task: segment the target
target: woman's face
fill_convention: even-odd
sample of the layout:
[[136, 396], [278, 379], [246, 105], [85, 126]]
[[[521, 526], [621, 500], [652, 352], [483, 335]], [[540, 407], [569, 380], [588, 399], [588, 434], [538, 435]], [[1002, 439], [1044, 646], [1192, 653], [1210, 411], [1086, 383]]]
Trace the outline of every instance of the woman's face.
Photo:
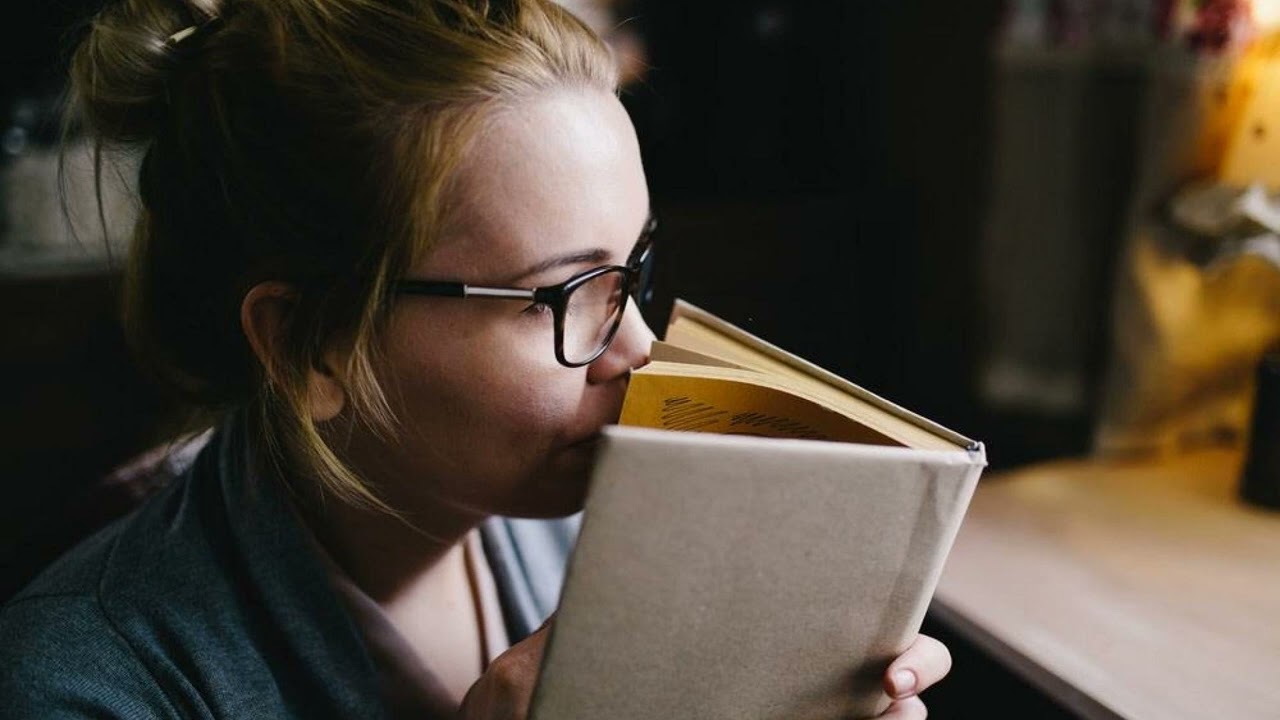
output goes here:
[[[398, 300], [389, 329], [383, 380], [402, 423], [395, 442], [353, 438], [354, 462], [406, 510], [446, 507], [465, 512], [527, 516], [561, 516], [581, 507], [597, 432], [618, 418], [629, 370], [647, 362], [652, 334], [631, 302], [613, 344], [598, 360], [583, 368], [566, 368], [555, 360], [553, 314], [529, 308], [529, 301], [405, 296]], [[457, 190], [460, 205], [452, 228], [407, 277], [525, 288], [557, 284], [582, 271], [604, 264], [625, 264], [647, 222], [649, 199], [634, 131], [625, 110], [612, 95], [583, 89], [554, 92], [499, 114], [476, 142], [461, 171]]]

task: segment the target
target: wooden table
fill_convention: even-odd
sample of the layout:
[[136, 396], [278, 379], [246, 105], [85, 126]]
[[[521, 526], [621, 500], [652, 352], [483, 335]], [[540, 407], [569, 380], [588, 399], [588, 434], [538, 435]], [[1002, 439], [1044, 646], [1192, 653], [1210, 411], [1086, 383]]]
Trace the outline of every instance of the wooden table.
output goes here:
[[1280, 513], [1245, 507], [1235, 496], [1241, 461], [1237, 452], [1207, 451], [1149, 464], [1068, 460], [982, 480], [951, 555], [934, 602], [933, 615], [1062, 704], [1084, 717], [1168, 720], [1177, 718], [1280, 719]]

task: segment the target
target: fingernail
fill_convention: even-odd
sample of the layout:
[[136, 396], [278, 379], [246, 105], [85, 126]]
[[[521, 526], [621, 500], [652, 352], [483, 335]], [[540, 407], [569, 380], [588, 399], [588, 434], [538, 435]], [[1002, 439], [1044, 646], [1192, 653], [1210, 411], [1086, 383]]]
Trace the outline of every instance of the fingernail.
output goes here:
[[908, 669], [901, 669], [893, 673], [891, 679], [894, 697], [901, 698], [911, 695], [916, 691], [917, 683], [917, 677], [915, 673]]

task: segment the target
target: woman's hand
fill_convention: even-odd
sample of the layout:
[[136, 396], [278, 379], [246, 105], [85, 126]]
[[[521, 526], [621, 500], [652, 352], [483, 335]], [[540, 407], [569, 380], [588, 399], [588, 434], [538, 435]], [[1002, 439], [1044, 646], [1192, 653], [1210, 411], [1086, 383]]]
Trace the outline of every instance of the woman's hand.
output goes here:
[[[468, 692], [462, 704], [461, 717], [465, 720], [523, 720], [527, 716], [549, 629], [550, 620], [541, 628], [494, 660], [487, 670]], [[945, 677], [951, 666], [950, 653], [941, 642], [920, 634], [911, 646], [889, 666], [884, 679], [885, 690], [894, 700], [885, 713], [879, 716], [882, 720], [921, 720], [926, 717], [926, 709], [917, 694]]]
[[494, 659], [482, 676], [473, 684], [463, 701], [460, 715], [463, 720], [524, 720], [527, 716], [544, 651], [551, 620], [547, 620], [541, 628]]
[[884, 677], [884, 689], [894, 700], [887, 710], [878, 717], [884, 720], [923, 720], [927, 714], [926, 707], [917, 694], [945, 677], [951, 667], [951, 656], [945, 645], [930, 637], [919, 634], [913, 644], [901, 655], [891, 663]]

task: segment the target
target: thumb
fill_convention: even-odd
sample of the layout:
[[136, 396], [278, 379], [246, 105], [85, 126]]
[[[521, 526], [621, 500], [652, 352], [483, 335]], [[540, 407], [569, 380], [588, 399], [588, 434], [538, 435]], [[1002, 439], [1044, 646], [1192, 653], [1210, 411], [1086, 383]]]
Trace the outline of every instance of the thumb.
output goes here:
[[470, 720], [506, 720], [526, 718], [535, 686], [552, 620], [548, 618], [538, 629], [497, 657], [482, 676], [472, 686], [464, 698], [461, 709], [463, 718]]

